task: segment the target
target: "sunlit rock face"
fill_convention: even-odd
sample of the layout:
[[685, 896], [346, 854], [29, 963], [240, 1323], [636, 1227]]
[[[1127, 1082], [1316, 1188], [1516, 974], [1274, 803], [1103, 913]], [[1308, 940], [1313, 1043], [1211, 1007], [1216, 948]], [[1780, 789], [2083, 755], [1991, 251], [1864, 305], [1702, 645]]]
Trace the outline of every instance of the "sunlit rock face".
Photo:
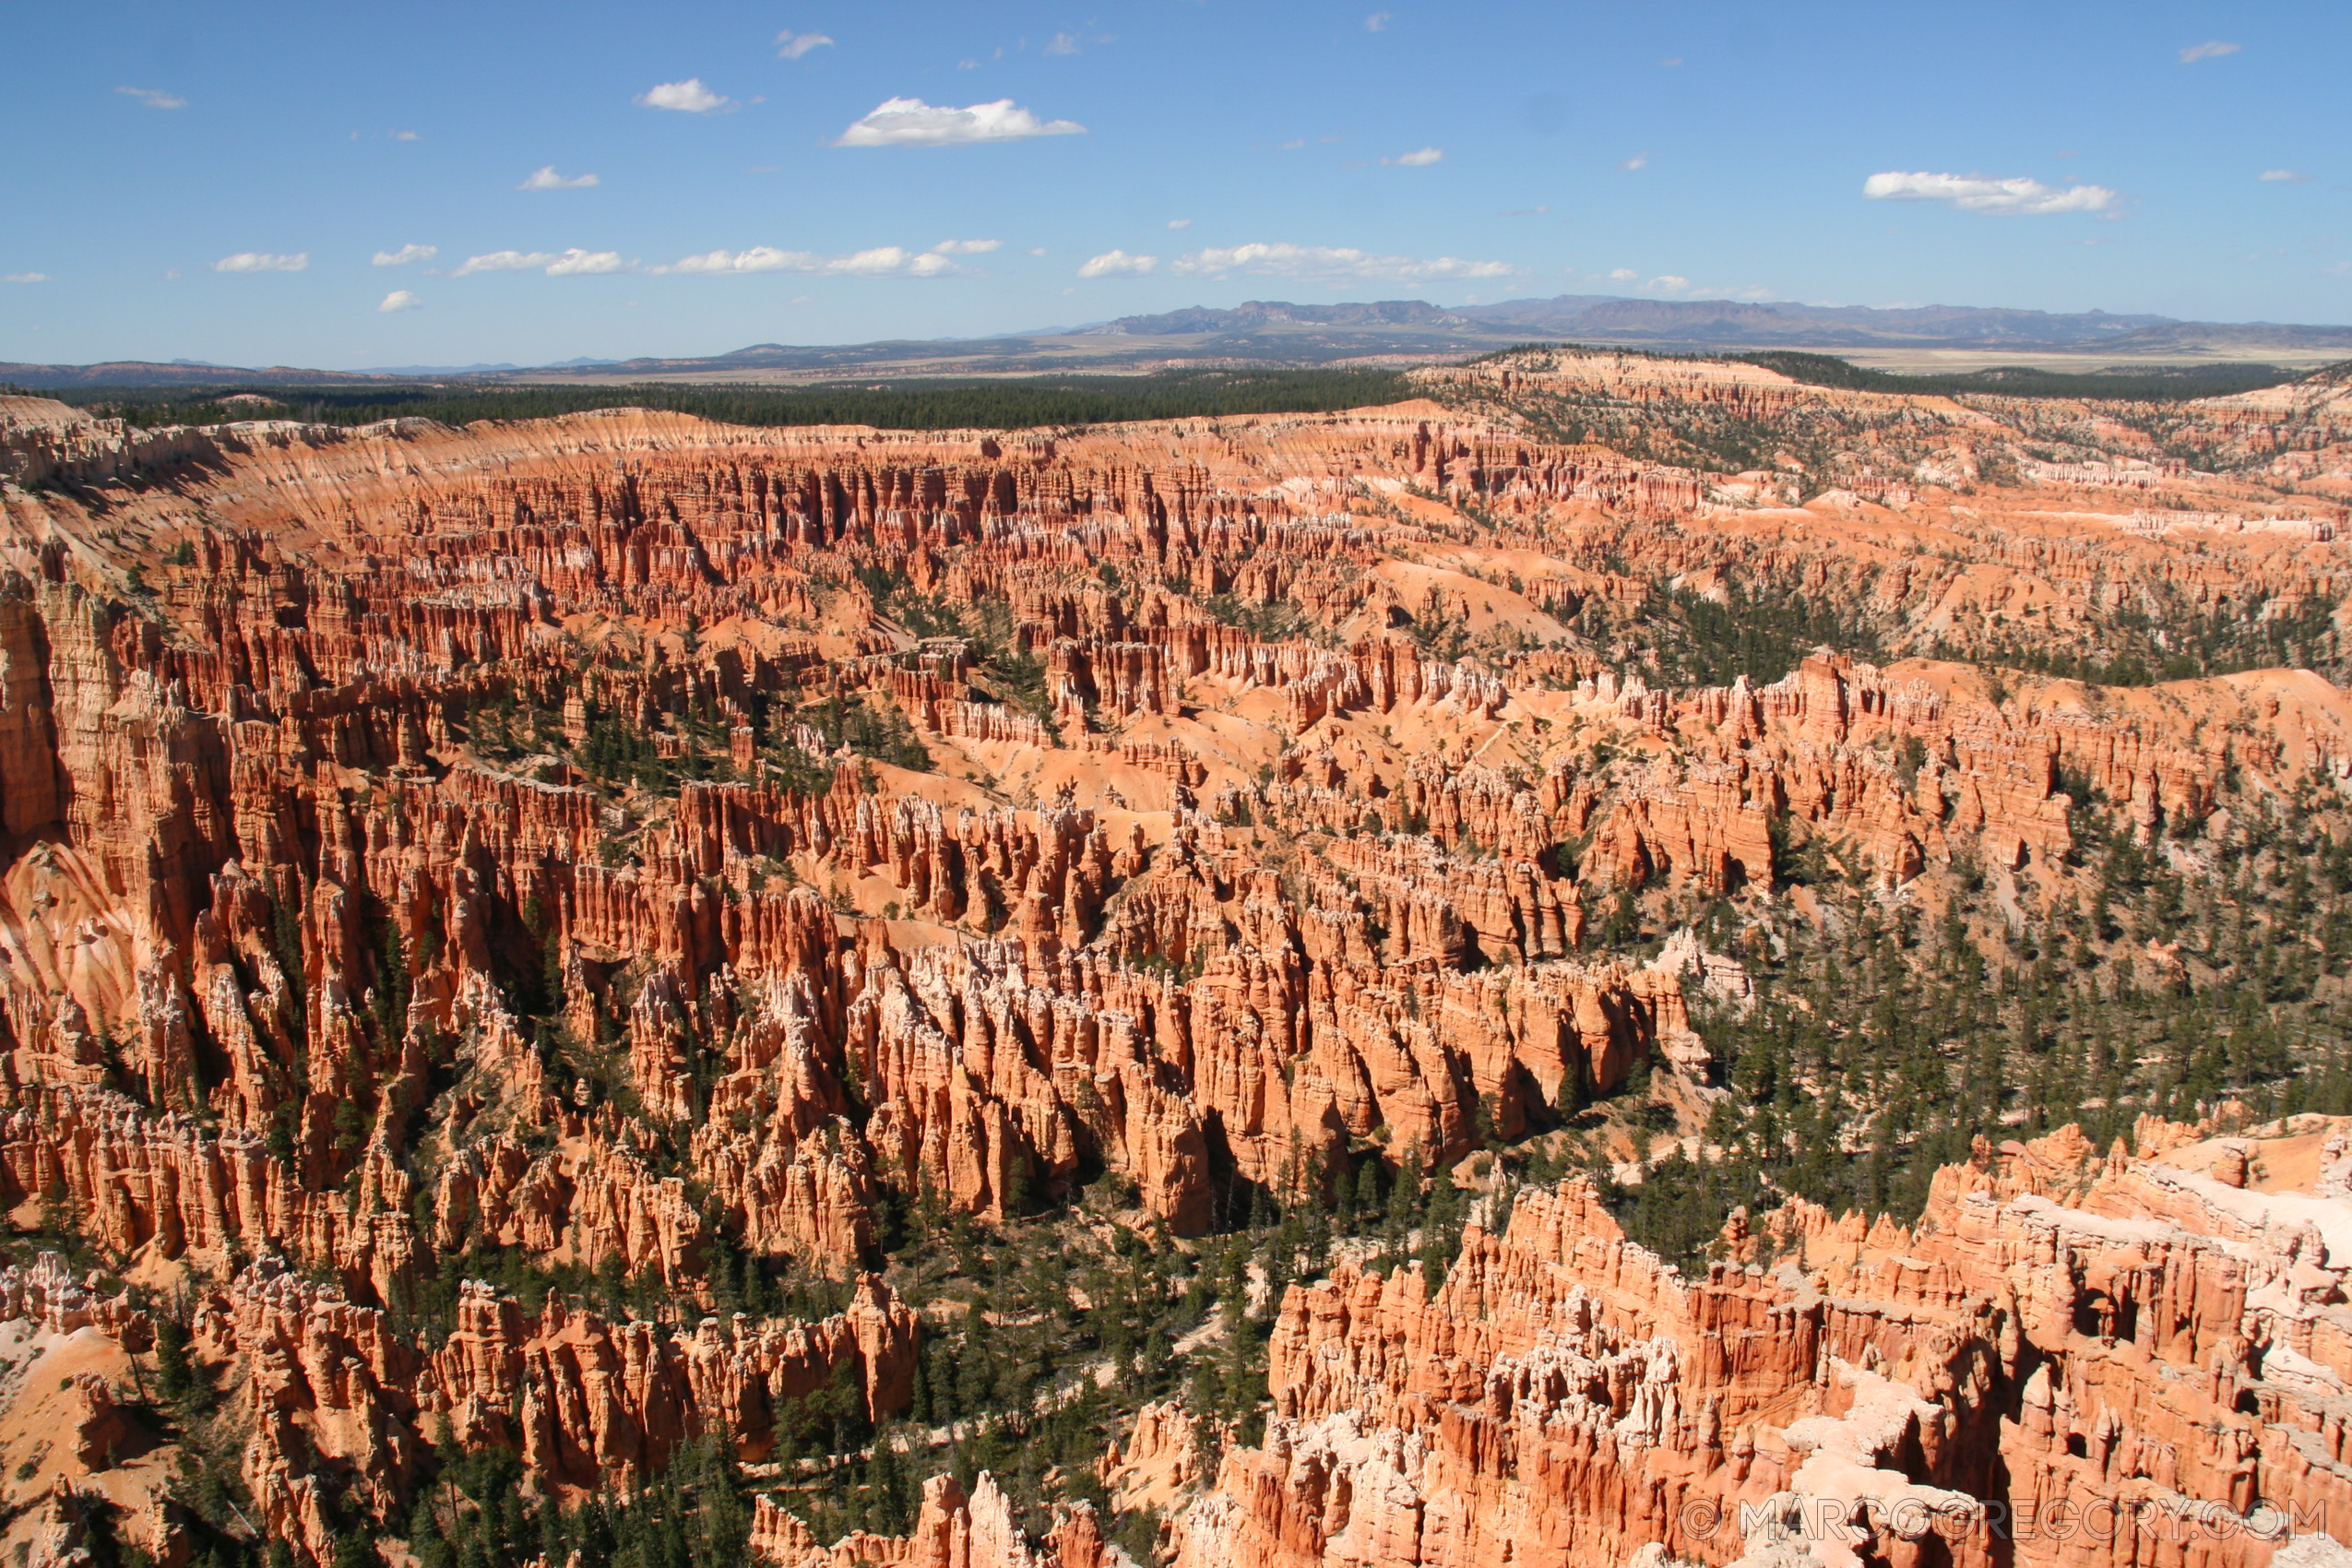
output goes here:
[[[73, 1428], [27, 1475], [26, 1539], [74, 1550], [104, 1475], [127, 1541], [184, 1562], [165, 1464], [109, 1457], [179, 1448], [119, 1394], [166, 1315], [238, 1421], [250, 1527], [324, 1562], [358, 1516], [405, 1523], [443, 1454], [508, 1452], [534, 1498], [642, 1486], [706, 1438], [767, 1463], [782, 1410], [837, 1386], [873, 1420], [908, 1409], [926, 1323], [882, 1276], [912, 1226], [1008, 1224], [1111, 1176], [1154, 1246], [1229, 1231], [1260, 1202], [1326, 1204], [1369, 1165], [1388, 1182], [1529, 1137], [1637, 1081], [1694, 1137], [1723, 1082], [1693, 1013], [1746, 996], [1742, 949], [1623, 940], [1612, 910], [1788, 897], [1792, 844], [1893, 901], [1966, 872], [2029, 902], [2062, 876], [2094, 802], [2145, 846], [2225, 832], [2232, 795], [2352, 774], [2352, 707], [2315, 667], [2126, 686], [1988, 673], [1987, 649], [2084, 646], [2170, 612], [2294, 624], [2302, 664], [2333, 668], [2340, 410], [2324, 400], [2217, 399], [2199, 428], [2250, 451], [2292, 426], [2299, 502], [2266, 502], [2125, 449], [2032, 473], [1991, 460], [2025, 416], [1800, 387], [1758, 369], [1559, 357], [1428, 374], [1430, 398], [1391, 409], [1018, 434], [742, 429], [630, 410], [527, 423], [139, 432], [28, 398], [0, 404], [0, 1199], [88, 1255], [0, 1277], [27, 1355], [103, 1341], [16, 1420]], [[1120, 1462], [1182, 1503], [1160, 1546], [1184, 1563], [1625, 1562], [1651, 1545], [1691, 1560], [2259, 1564], [2269, 1539], [2241, 1528], [2179, 1554], [2003, 1525], [2060, 1502], [2343, 1508], [2336, 1163], [2320, 1125], [2222, 1145], [2151, 1124], [2132, 1147], [1989, 1146], [1943, 1175], [1916, 1225], [1791, 1206], [1740, 1223], [1702, 1277], [1633, 1247], [1584, 1184], [1491, 1190], [1444, 1282], [1347, 1264], [1274, 1300], [1264, 1443], [1228, 1442], [1171, 1404], [1130, 1428]], [[1102, 1563], [1117, 1552], [1087, 1508], [1030, 1518], [990, 1479], [926, 1487], [913, 1534], [830, 1545], [765, 1494], [750, 1538], [774, 1561]], [[1678, 682], [1631, 634], [1651, 612], [1784, 591], [1873, 650], [1792, 649], [1766, 678]], [[1571, 393], [1661, 423], [1729, 414], [1786, 433], [1835, 427], [1834, 472], [1781, 462], [1734, 475], [1621, 453], [1534, 417]], [[776, 1315], [745, 1280], [834, 1280], [844, 1311]], [[636, 1313], [581, 1305], [586, 1280], [636, 1289]], [[1809, 1524], [1820, 1498], [1849, 1503], [1835, 1547]]]

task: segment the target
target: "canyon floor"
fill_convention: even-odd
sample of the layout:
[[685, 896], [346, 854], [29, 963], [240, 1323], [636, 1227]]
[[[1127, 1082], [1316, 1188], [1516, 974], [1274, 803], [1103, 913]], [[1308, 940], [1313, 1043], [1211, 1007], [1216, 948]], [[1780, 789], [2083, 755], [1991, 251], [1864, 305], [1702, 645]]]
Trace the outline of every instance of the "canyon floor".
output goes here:
[[1540, 349], [1411, 372], [1415, 398], [1384, 408], [1040, 430], [748, 429], [624, 408], [517, 423], [132, 427], [30, 397], [0, 407], [0, 1550], [19, 1564], [1057, 1568], [1756, 1564], [2245, 1568], [2352, 1561], [2352, 383], [2342, 369], [2246, 395], [2169, 404], [1835, 391], [1742, 363]]

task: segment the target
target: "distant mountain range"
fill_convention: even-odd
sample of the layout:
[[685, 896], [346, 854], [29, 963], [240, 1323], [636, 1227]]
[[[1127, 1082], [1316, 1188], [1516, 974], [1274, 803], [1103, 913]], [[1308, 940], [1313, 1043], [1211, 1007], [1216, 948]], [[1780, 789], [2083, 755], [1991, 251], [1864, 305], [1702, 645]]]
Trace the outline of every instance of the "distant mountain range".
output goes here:
[[[1998, 308], [1931, 306], [1888, 309], [1711, 301], [1680, 302], [1567, 295], [1553, 299], [1465, 307], [1461, 313], [1495, 327], [1607, 341], [1689, 342], [1722, 346], [1820, 349], [1871, 346], [2065, 349], [2116, 349], [2147, 329], [2183, 325], [2157, 315], [2118, 315], [2100, 311], [2070, 315]], [[2352, 328], [2342, 328], [2344, 341], [2352, 346]]]
[[2169, 350], [2220, 337], [2235, 343], [2265, 342], [2279, 348], [2352, 348], [2352, 327], [2198, 323], [2149, 315], [2061, 314], [2015, 309], [1934, 305], [1889, 309], [1724, 301], [1669, 301], [1589, 295], [1565, 295], [1442, 309], [1415, 300], [1320, 306], [1254, 301], [1226, 310], [1201, 308], [1123, 318], [1082, 331], [1087, 336], [1258, 338], [1360, 333], [1419, 335], [1452, 340], [1541, 339], [1692, 350], [1781, 348], [1818, 350], [1885, 347], [2136, 352]]
[[1932, 305], [1895, 309], [1564, 295], [1447, 308], [1412, 300], [1313, 305], [1254, 300], [1229, 309], [1196, 307], [1066, 329], [968, 339], [900, 340], [826, 347], [763, 343], [713, 357], [575, 360], [549, 365], [406, 366], [359, 372], [144, 362], [64, 365], [0, 362], [0, 380], [37, 390], [89, 386], [328, 386], [379, 380], [577, 381], [806, 381], [861, 375], [907, 376], [1131, 372], [1175, 364], [1300, 363], [1455, 357], [1530, 341], [1561, 341], [1683, 353], [1793, 349], [1830, 353], [1900, 350], [2198, 358], [2352, 353], [2352, 327], [2188, 322], [2152, 315], [2063, 314], [1999, 308]]

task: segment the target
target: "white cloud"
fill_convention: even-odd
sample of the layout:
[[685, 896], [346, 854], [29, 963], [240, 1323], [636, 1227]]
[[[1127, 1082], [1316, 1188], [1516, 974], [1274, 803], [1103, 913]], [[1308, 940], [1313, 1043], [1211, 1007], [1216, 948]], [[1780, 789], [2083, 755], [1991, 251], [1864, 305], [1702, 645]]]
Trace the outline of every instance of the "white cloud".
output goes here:
[[1634, 269], [1628, 267], [1617, 267], [1607, 274], [1611, 280], [1620, 281], [1632, 281], [1637, 278], [1638, 274]]
[[1002, 247], [1001, 240], [947, 240], [924, 252], [889, 244], [835, 255], [761, 245], [736, 251], [719, 249], [649, 267], [625, 262], [618, 252], [590, 252], [576, 247], [561, 252], [501, 251], [469, 257], [451, 275], [460, 277], [481, 273], [542, 270], [551, 277], [579, 276], [636, 271], [659, 275], [719, 276], [772, 273], [848, 276], [926, 278], [973, 275], [955, 258], [988, 254]]
[[618, 252], [589, 252], [575, 246], [560, 253], [505, 250], [469, 257], [452, 276], [462, 277], [481, 273], [540, 270], [555, 277], [604, 274], [621, 271], [625, 267]]
[[1086, 127], [1068, 120], [1039, 122], [1031, 111], [1016, 105], [1010, 98], [963, 108], [931, 105], [920, 98], [892, 98], [847, 128], [833, 145], [844, 147], [935, 146], [1021, 139], [1042, 136], [1082, 134]]
[[393, 133], [393, 139], [404, 141], [414, 141], [420, 139], [417, 132], [404, 130]]
[[1408, 167], [1422, 167], [1433, 165], [1443, 160], [1444, 155], [1442, 149], [1432, 147], [1425, 147], [1393, 158], [1383, 158], [1383, 165], [1395, 165]]
[[1073, 35], [1066, 32], [1055, 33], [1044, 47], [1044, 53], [1050, 55], [1073, 55], [1079, 52], [1078, 40]]
[[1690, 286], [1688, 278], [1669, 274], [1653, 278], [1642, 286], [1645, 289], [1667, 292], [1679, 292], [1688, 290]]
[[647, 269], [650, 272], [706, 276], [744, 275], [775, 272], [838, 276], [927, 278], [969, 274], [951, 258], [957, 255], [982, 254], [999, 247], [998, 241], [949, 241], [927, 252], [914, 252], [899, 246], [881, 246], [832, 256], [803, 251], [789, 251], [768, 246], [755, 246], [741, 251], [716, 250]]
[[462, 277], [487, 272], [532, 270], [545, 266], [556, 259], [553, 253], [527, 253], [512, 250], [506, 250], [469, 257], [455, 271], [454, 276]]
[[395, 267], [433, 260], [438, 254], [437, 247], [430, 244], [406, 244], [398, 251], [379, 251], [372, 257], [372, 265], [378, 267]]
[[387, 294], [375, 309], [380, 314], [395, 314], [421, 308], [423, 303], [417, 295], [408, 290], [395, 290]]
[[2285, 169], [2274, 169], [2262, 172], [2257, 177], [2261, 183], [2273, 183], [2307, 184], [2310, 176], [2299, 172]]
[[176, 110], [186, 106], [186, 100], [166, 90], [122, 86], [114, 89], [120, 94], [134, 98], [148, 107], [159, 110]]
[[719, 275], [781, 271], [810, 272], [819, 270], [823, 258], [808, 252], [789, 252], [765, 246], [754, 246], [737, 253], [722, 249], [685, 257], [653, 270], [677, 273]]
[[1167, 226], [1170, 231], [1182, 231], [1190, 227], [1193, 220], [1189, 219], [1168, 220]]
[[1393, 18], [1393, 13], [1384, 10], [1372, 13], [1366, 17], [1363, 24], [1365, 30], [1372, 32], [1384, 31]]
[[1159, 264], [1158, 256], [1146, 255], [1131, 255], [1120, 248], [1090, 257], [1078, 270], [1077, 276], [1085, 279], [1114, 276], [1148, 274], [1156, 270]]
[[1621, 162], [1618, 166], [1620, 172], [1637, 172], [1646, 168], [1650, 157], [1645, 151], [1634, 155]]
[[50, 275], [35, 271], [10, 273], [0, 277], [0, 282], [14, 284], [38, 284], [53, 280]]
[[548, 191], [595, 187], [600, 183], [599, 176], [592, 172], [572, 177], [561, 176], [552, 164], [537, 170], [515, 188], [526, 191]]
[[651, 108], [699, 113], [708, 113], [728, 103], [730, 100], [712, 92], [696, 77], [682, 81], [659, 84], [635, 99], [637, 104]]
[[595, 275], [621, 271], [624, 266], [617, 252], [588, 253], [577, 248], [570, 248], [545, 268], [549, 276]]
[[2098, 184], [2076, 184], [2059, 190], [2025, 176], [1997, 179], [1946, 173], [1885, 172], [1869, 176], [1862, 191], [1867, 199], [1937, 200], [1958, 210], [2002, 215], [2038, 215], [2106, 211], [2117, 203], [2120, 193]]
[[910, 254], [897, 246], [881, 246], [830, 259], [822, 270], [855, 276], [890, 276], [932, 277], [960, 271], [946, 256], [935, 252]]
[[234, 254], [212, 263], [212, 270], [224, 273], [295, 272], [306, 270], [309, 264], [307, 252], [286, 255], [247, 252]]
[[1304, 246], [1279, 243], [1201, 249], [1176, 259], [1172, 269], [1185, 274], [1218, 274], [1235, 272], [1281, 276], [1309, 280], [1416, 283], [1444, 279], [1508, 278], [1516, 269], [1503, 262], [1466, 260], [1453, 257], [1420, 258], [1373, 255], [1350, 247]]
[[2239, 52], [2242, 46], [2237, 43], [2215, 40], [2182, 48], [2179, 54], [2180, 64], [2186, 65], [2207, 59], [2224, 57]]
[[779, 33], [775, 40], [779, 58], [797, 60], [817, 48], [832, 46], [835, 41], [828, 36], [818, 32], [795, 33], [788, 30]]

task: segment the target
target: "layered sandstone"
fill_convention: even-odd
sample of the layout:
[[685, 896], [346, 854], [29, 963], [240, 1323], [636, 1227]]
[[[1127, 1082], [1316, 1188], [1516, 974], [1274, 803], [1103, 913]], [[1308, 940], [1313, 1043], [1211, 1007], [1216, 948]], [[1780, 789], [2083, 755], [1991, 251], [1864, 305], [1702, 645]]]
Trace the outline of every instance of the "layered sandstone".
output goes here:
[[1624, 1240], [1582, 1181], [1522, 1193], [1503, 1232], [1473, 1226], [1458, 1264], [1431, 1298], [1417, 1266], [1381, 1277], [1348, 1268], [1288, 1294], [1272, 1340], [1275, 1413], [1262, 1448], [1228, 1450], [1213, 1488], [1183, 1515], [1179, 1563], [1494, 1563], [1534, 1553], [1572, 1562], [1627, 1562], [1649, 1548], [1694, 1562], [1763, 1562], [1790, 1542], [1823, 1562], [2082, 1564], [2177, 1561], [2262, 1564], [2289, 1535], [2336, 1530], [2352, 1493], [2338, 1439], [2352, 1350], [2344, 1284], [2352, 1218], [2341, 1177], [2347, 1134], [2315, 1116], [2229, 1140], [2155, 1123], [2102, 1156], [2071, 1128], [2031, 1145], [1980, 1146], [1975, 1162], [1945, 1170], [1914, 1228], [1793, 1205], [1753, 1229], [1736, 1218], [1705, 1277], [1685, 1277]]
[[[735, 429], [640, 410], [448, 431], [419, 421], [350, 431], [274, 422], [146, 434], [33, 399], [0, 399], [0, 1197], [26, 1226], [65, 1217], [113, 1264], [193, 1271], [202, 1353], [243, 1377], [255, 1421], [250, 1479], [268, 1526], [307, 1555], [328, 1550], [322, 1498], [348, 1479], [392, 1511], [404, 1505], [445, 1420], [453, 1443], [511, 1448], [547, 1488], [656, 1472], [684, 1438], [722, 1425], [755, 1454], [777, 1408], [854, 1361], [873, 1411], [898, 1408], [911, 1376], [912, 1319], [873, 1283], [890, 1215], [933, 1203], [989, 1224], [1063, 1198], [1097, 1169], [1134, 1188], [1142, 1213], [1186, 1236], [1271, 1193], [1287, 1203], [1370, 1162], [1393, 1179], [1518, 1137], [1657, 1063], [1669, 1104], [1717, 1092], [1684, 975], [1737, 991], [1737, 965], [1682, 949], [1651, 963], [1605, 948], [1624, 900], [1761, 895], [1817, 850], [1834, 873], [1904, 888], [1946, 865], [1977, 867], [2012, 894], [2074, 853], [2087, 812], [2124, 821], [2144, 844], [2214, 833], [2231, 790], [2331, 789], [2352, 776], [2352, 707], [2310, 670], [2247, 672], [2133, 689], [1989, 680], [1945, 655], [2002, 647], [2026, 623], [2044, 646], [2128, 630], [2131, 617], [2294, 622], [2307, 664], [2338, 658], [2325, 616], [2352, 584], [2330, 520], [2250, 481], [2168, 467], [2135, 426], [2000, 491], [1984, 477], [2049, 411], [1905, 403], [1798, 388], [1771, 372], [1574, 356], [1431, 374], [1448, 404], [1100, 430], [1073, 436]], [[2270, 1268], [2271, 1245], [2127, 1158], [2081, 1193], [2004, 1188], [2047, 1153], [1990, 1154], [1902, 1241], [1784, 1214], [1755, 1270], [1685, 1281], [1629, 1250], [1575, 1189], [1527, 1197], [1502, 1236], [1476, 1231], [1431, 1302], [1411, 1278], [1338, 1277], [1293, 1294], [1275, 1342], [1278, 1420], [1188, 1525], [1187, 1551], [1499, 1562], [1524, 1528], [1577, 1561], [1649, 1544], [1723, 1562], [1737, 1543], [1675, 1535], [1682, 1503], [1829, 1491], [1831, 1472], [1883, 1499], [2015, 1499], [2067, 1485], [2180, 1487], [2185, 1496], [2322, 1495], [2251, 1331], [2148, 1349], [2207, 1382], [2210, 1455], [2148, 1396], [2137, 1354], [2081, 1347], [2077, 1309], [2138, 1345], [2155, 1265], [2097, 1226], [2170, 1227]], [[1668, 595], [1800, 594], [1885, 653], [1803, 659], [1783, 680], [1676, 689], [1612, 641]], [[1604, 395], [1621, 412], [1835, 431], [1839, 483], [1795, 505], [1797, 467], [1732, 478], [1559, 441], [1523, 414], [1542, 398]], [[1096, 1568], [1100, 1538], [1075, 1514], [1050, 1548], [1019, 1540], [1001, 1492], [929, 1496], [912, 1544], [868, 1540], [844, 1561], [1007, 1557]], [[612, 1323], [556, 1293], [543, 1312], [457, 1282], [467, 1254], [505, 1253], [660, 1291], [664, 1323]], [[2342, 452], [2329, 399], [2191, 415], [2235, 450], [2275, 452], [2320, 497]], [[710, 1319], [720, 1262], [858, 1281], [858, 1307], [831, 1324]], [[145, 1330], [46, 1277], [0, 1285], [0, 1303], [50, 1333]], [[392, 1325], [441, 1289], [458, 1326], [431, 1351]], [[94, 1389], [74, 1415], [100, 1454], [114, 1433]], [[767, 1506], [769, 1555], [820, 1551]], [[1996, 1497], [1978, 1456], [1997, 1440], [2011, 1491]], [[1978, 1525], [1954, 1559], [2000, 1560]]]

